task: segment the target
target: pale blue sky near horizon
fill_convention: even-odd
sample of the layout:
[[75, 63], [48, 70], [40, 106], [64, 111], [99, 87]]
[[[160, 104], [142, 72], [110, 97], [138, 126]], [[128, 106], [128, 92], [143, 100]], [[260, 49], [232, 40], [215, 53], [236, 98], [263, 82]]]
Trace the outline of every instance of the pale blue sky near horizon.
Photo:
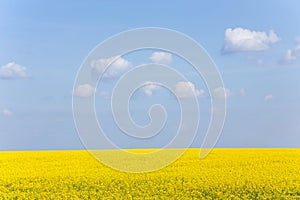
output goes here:
[[[126, 2], [89, 0], [45, 1], [30, 0], [26, 1], [4, 0], [0, 2], [0, 135], [0, 150], [45, 149], [78, 149], [83, 148], [75, 128], [72, 113], [72, 89], [77, 71], [85, 58], [94, 47], [109, 37], [123, 31], [144, 27], [158, 27], [172, 29], [187, 35], [203, 46], [216, 64], [221, 74], [228, 92], [226, 122], [217, 146], [222, 147], [300, 147], [300, 41], [300, 2], [296, 0], [280, 1], [195, 1], [151, 1], [147, 2], [133, 1]], [[142, 106], [157, 102], [167, 105], [171, 113], [178, 112], [171, 107], [177, 105], [165, 90], [152, 89], [153, 94], [140, 92], [131, 102], [135, 107], [133, 117], [142, 123], [147, 122], [147, 109]], [[187, 65], [173, 55], [170, 65], [185, 73], [198, 90], [203, 90], [204, 94], [198, 96], [203, 112], [204, 124], [209, 120], [209, 99], [207, 90], [199, 78], [193, 75]], [[150, 56], [156, 51], [147, 51], [123, 57], [134, 65], [150, 62]], [[118, 131], [111, 120], [102, 114], [108, 111], [105, 109], [99, 113], [99, 119], [103, 120], [108, 132]], [[97, 105], [101, 107], [101, 103], [107, 107], [110, 101], [102, 96], [110, 91], [96, 91], [100, 99]], [[197, 137], [192, 146], [199, 147], [203, 139], [204, 126]], [[169, 119], [172, 124], [179, 120], [171, 114]], [[162, 140], [148, 146], [160, 146], [166, 141]], [[175, 127], [167, 126], [165, 131], [171, 133]], [[106, 83], [109, 90], [116, 78]], [[124, 146], [131, 146], [125, 142]], [[248, 40], [242, 39], [248, 36]]]

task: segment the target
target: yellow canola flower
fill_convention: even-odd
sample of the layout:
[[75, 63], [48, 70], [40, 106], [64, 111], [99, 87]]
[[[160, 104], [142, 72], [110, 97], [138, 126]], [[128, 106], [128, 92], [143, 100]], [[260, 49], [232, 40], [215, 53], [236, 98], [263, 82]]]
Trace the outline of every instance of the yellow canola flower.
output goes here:
[[[237, 149], [215, 149], [204, 159], [199, 159], [199, 149], [190, 149], [178, 160], [169, 166], [158, 171], [147, 173], [127, 173], [114, 170], [99, 162], [86, 151], [43, 151], [21, 152], [0, 152], [0, 200], [13, 199], [300, 199], [300, 149]], [[146, 150], [134, 150], [134, 152], [141, 153], [155, 151], [152, 149]], [[107, 152], [107, 156], [114, 156], [114, 151]]]

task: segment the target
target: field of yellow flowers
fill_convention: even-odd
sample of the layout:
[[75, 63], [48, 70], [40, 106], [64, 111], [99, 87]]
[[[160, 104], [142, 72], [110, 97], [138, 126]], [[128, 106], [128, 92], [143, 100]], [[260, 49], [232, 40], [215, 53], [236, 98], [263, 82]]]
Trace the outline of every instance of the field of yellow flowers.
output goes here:
[[0, 152], [0, 199], [127, 199], [300, 199], [300, 149], [229, 149], [214, 149], [205, 159], [199, 159], [199, 149], [190, 149], [178, 160], [169, 166], [158, 171], [147, 173], [139, 173], [133, 174], [117, 171], [103, 165], [86, 151], [43, 151], [21, 152]]

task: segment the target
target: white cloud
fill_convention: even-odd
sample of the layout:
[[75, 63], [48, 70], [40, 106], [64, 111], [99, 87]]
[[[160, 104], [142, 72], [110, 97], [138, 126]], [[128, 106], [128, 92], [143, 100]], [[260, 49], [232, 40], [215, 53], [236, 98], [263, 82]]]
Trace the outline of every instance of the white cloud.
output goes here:
[[176, 96], [180, 98], [190, 98], [194, 96], [200, 96], [205, 92], [202, 90], [198, 90], [196, 89], [194, 84], [190, 82], [179, 81], [175, 86], [175, 88]]
[[78, 86], [74, 91], [73, 95], [81, 97], [88, 97], [94, 94], [96, 90], [94, 87], [88, 84], [81, 84], [83, 85], [78, 85]]
[[111, 64], [108, 68], [103, 75], [103, 77], [110, 78], [118, 77], [121, 73], [128, 69], [132, 64], [127, 60], [119, 56], [114, 56], [114, 57], [98, 59], [96, 60], [92, 60], [90, 64], [92, 68], [97, 70], [100, 73], [102, 73], [109, 64]]
[[157, 90], [161, 88], [162, 87], [157, 84], [153, 82], [149, 81], [148, 81], [143, 84], [146, 85], [142, 88], [144, 92], [147, 96], [152, 96], [154, 90]]
[[240, 96], [246, 96], [246, 92], [245, 89], [242, 88], [242, 90], [241, 88], [239, 92]]
[[154, 52], [150, 57], [150, 59], [152, 62], [164, 64], [168, 64], [172, 62], [172, 54], [165, 52]]
[[261, 65], [260, 66], [265, 64], [264, 60], [262, 59], [251, 56], [248, 56], [247, 59], [248, 60], [253, 64], [257, 65]]
[[99, 94], [99, 96], [104, 98], [105, 99], [109, 99], [110, 97], [110, 96], [109, 92], [105, 91], [101, 91]]
[[265, 62], [261, 59], [259, 59], [256, 61], [257, 65], [263, 65], [264, 63]]
[[289, 49], [288, 49], [283, 59], [283, 63], [285, 64], [290, 63], [295, 60], [296, 60], [296, 56], [294, 54], [293, 50]]
[[10, 62], [5, 65], [1, 67], [0, 68], [0, 78], [26, 78], [30, 76], [26, 71], [26, 67], [20, 65], [15, 63], [16, 62]]
[[230, 28], [226, 29], [225, 34], [225, 41], [224, 52], [229, 52], [250, 51], [261, 51], [269, 49], [271, 44], [278, 42], [280, 40], [273, 30], [270, 30], [268, 35], [266, 32], [258, 31], [252, 31], [248, 29], [244, 29], [239, 27], [238, 28], [232, 29]]
[[300, 36], [298, 37], [296, 37], [296, 44], [294, 48], [290, 49], [287, 50], [284, 57], [283, 58], [280, 62], [282, 64], [289, 64], [296, 60], [296, 59], [300, 57]]
[[266, 96], [265, 94], [264, 100], [266, 101], [270, 101], [274, 99], [274, 96], [271, 94], [267, 94]]
[[8, 109], [4, 109], [2, 112], [4, 116], [12, 116], [13, 114], [13, 112], [12, 111]]
[[231, 89], [230, 91], [229, 89], [222, 87], [217, 87], [219, 88], [215, 88], [213, 92], [213, 95], [216, 97], [224, 97], [225, 95], [225, 99], [226, 98], [232, 95]]

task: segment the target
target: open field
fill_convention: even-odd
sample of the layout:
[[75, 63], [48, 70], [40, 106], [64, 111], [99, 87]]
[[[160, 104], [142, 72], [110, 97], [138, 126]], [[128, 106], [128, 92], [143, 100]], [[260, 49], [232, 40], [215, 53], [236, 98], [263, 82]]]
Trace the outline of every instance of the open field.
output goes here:
[[[194, 199], [198, 198], [207, 199], [300, 199], [300, 149], [215, 149], [204, 159], [198, 159], [199, 149], [189, 149], [185, 155], [171, 165], [161, 170], [149, 173], [133, 174], [116, 171], [105, 166], [97, 161], [87, 151], [44, 151], [22, 152], [0, 152], [0, 199], [170, 199]], [[115, 152], [111, 151], [112, 157]]]

